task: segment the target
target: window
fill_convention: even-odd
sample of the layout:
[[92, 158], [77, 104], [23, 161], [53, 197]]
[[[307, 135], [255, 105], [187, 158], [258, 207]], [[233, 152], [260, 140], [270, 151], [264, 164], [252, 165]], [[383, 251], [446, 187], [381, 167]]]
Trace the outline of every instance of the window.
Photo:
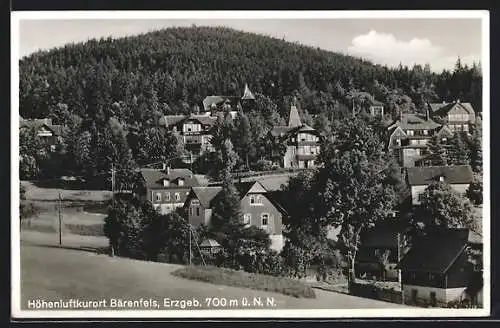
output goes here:
[[199, 216], [200, 216], [200, 208], [198, 207], [196, 207], [196, 215]]
[[198, 199], [195, 199], [191, 200], [191, 205], [194, 206], [199, 206], [200, 204], [199, 200]]
[[177, 191], [175, 194], [175, 199], [176, 201], [180, 201], [180, 195]]
[[168, 187], [169, 185], [169, 180], [168, 179], [164, 179], [163, 182], [163, 186]]
[[255, 204], [255, 197], [254, 196], [250, 196], [250, 200], [249, 200], [251, 205]]
[[432, 281], [435, 279], [435, 275], [431, 273], [429, 273], [429, 280]]
[[256, 204], [262, 205], [263, 204], [262, 201], [262, 197], [259, 195], [257, 195], [256, 198]]
[[250, 225], [252, 215], [250, 214], [252, 213], [245, 213], [243, 219], [243, 223], [248, 225], [249, 223]]
[[184, 184], [184, 180], [183, 179], [179, 179], [178, 181], [178, 185], [181, 186], [185, 185]]
[[380, 256], [380, 250], [379, 249], [375, 249], [374, 253], [376, 257], [377, 256]]
[[267, 226], [269, 222], [269, 214], [265, 213], [267, 214], [262, 214], [261, 219], [261, 225], [263, 226]]
[[156, 193], [156, 199], [155, 197], [156, 201], [161, 201], [161, 193]]
[[165, 197], [166, 201], [170, 201], [170, 192], [166, 192], [165, 195]]

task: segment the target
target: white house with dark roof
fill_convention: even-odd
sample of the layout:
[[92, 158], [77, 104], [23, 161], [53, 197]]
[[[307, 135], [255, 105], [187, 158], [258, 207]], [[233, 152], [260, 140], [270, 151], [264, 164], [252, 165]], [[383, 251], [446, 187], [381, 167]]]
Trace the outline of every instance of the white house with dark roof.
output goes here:
[[140, 174], [143, 184], [138, 186], [134, 192], [144, 201], [150, 201], [155, 209], [159, 210], [160, 213], [165, 214], [169, 213], [183, 206], [192, 187], [200, 186], [206, 182], [202, 177], [193, 174], [189, 169], [174, 169], [167, 167], [162, 170], [145, 168], [140, 170]]
[[470, 126], [476, 122], [476, 115], [474, 109], [470, 103], [457, 100], [457, 101], [449, 103], [444, 102], [440, 103], [429, 103], [428, 108], [431, 114], [431, 117], [437, 117], [445, 121], [446, 123], [452, 131], [457, 131], [470, 132]]
[[[243, 223], [249, 226], [254, 226], [264, 230], [268, 233], [271, 240], [271, 248], [280, 251], [284, 245], [282, 230], [283, 215], [287, 215], [283, 208], [257, 180], [252, 182], [243, 182], [235, 184], [240, 197], [240, 203]], [[184, 205], [184, 209], [190, 224], [196, 227], [202, 225], [209, 226], [211, 225], [213, 201], [222, 190], [222, 186], [204, 186], [202, 187], [193, 187], [188, 195]]]
[[416, 205], [420, 204], [419, 197], [426, 189], [430, 184], [441, 181], [450, 185], [452, 189], [461, 194], [464, 194], [473, 180], [473, 172], [470, 165], [455, 165], [451, 166], [433, 166], [415, 167], [407, 168], [407, 181], [411, 190], [412, 204]]
[[182, 141], [186, 150], [193, 156], [185, 159], [185, 162], [190, 162], [205, 152], [212, 151], [211, 138], [212, 138], [211, 131], [217, 119], [216, 117], [205, 115], [166, 115], [161, 117], [159, 121], [160, 126], [164, 127], [168, 130], [176, 132], [182, 137]]
[[56, 145], [62, 140], [63, 136], [63, 129], [62, 125], [52, 124], [52, 119], [48, 118], [36, 119], [25, 119], [20, 115], [20, 129], [35, 129], [37, 137], [46, 144], [50, 146], [51, 151], [56, 151]]
[[410, 249], [403, 258], [398, 266], [401, 270], [403, 295], [405, 304], [422, 305], [428, 305], [434, 307], [445, 307], [448, 303], [470, 299], [474, 305], [482, 305], [482, 267], [477, 264], [472, 255], [474, 250], [481, 252], [482, 248], [482, 239], [468, 229], [433, 228], [424, 235], [413, 241]]
[[394, 152], [400, 163], [404, 167], [409, 167], [414, 166], [415, 161], [426, 155], [427, 145], [431, 138], [436, 135], [445, 140], [452, 136], [452, 132], [447, 128], [431, 119], [428, 111], [425, 115], [410, 113], [401, 113], [399, 118], [387, 128], [389, 133], [388, 144], [388, 150]]
[[275, 126], [269, 133], [269, 137], [276, 143], [280, 143], [285, 145], [286, 149], [280, 164], [285, 168], [312, 168], [317, 165], [316, 160], [320, 152], [321, 141], [321, 137], [318, 131], [311, 127], [302, 123], [296, 106], [292, 105], [290, 110], [288, 126]]

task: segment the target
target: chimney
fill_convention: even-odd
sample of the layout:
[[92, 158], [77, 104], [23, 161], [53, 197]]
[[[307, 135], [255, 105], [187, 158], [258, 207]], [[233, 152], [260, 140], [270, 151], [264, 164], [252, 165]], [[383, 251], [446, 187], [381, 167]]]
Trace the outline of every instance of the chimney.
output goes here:
[[427, 107], [426, 112], [426, 120], [429, 121], [429, 110]]
[[169, 175], [170, 175], [170, 166], [167, 166], [166, 169], [166, 174]]
[[458, 99], [457, 98], [456, 103], [460, 103], [460, 99]]

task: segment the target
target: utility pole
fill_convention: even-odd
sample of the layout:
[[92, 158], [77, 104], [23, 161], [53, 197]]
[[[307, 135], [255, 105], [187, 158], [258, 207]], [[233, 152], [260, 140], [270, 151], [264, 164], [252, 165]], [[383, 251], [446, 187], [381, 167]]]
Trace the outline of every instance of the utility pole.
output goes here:
[[62, 245], [62, 222], [61, 205], [61, 193], [59, 190], [58, 201], [59, 204], [58, 209], [59, 227], [58, 232], [59, 230], [59, 245]]
[[[112, 201], [113, 211], [114, 213], [115, 197], [115, 176], [114, 163], [112, 163], [111, 166], [112, 193]], [[115, 251], [114, 247], [114, 243], [110, 238], [110, 245], [111, 257], [114, 257]]]
[[192, 235], [191, 226], [188, 222], [189, 228], [189, 265], [193, 264], [192, 263], [192, 241], [191, 243]]
[[114, 206], [115, 196], [115, 176], [114, 163], [112, 163], [111, 166], [111, 171], [112, 189], [112, 202]]

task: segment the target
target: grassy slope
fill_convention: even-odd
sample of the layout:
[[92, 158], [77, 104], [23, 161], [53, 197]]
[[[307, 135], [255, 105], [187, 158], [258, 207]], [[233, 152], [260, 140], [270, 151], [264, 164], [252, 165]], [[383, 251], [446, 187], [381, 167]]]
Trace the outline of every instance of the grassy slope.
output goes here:
[[[83, 299], [96, 299], [118, 297], [134, 299], [151, 297], [160, 300], [167, 296], [173, 299], [189, 299], [194, 297], [203, 302], [206, 297], [218, 297], [233, 298], [274, 297], [278, 308], [289, 309], [310, 308], [386, 308], [401, 307], [401, 305], [359, 298], [341, 294], [320, 291], [316, 291], [317, 299], [299, 299], [279, 294], [240, 288], [214, 285], [185, 279], [174, 276], [170, 273], [181, 266], [175, 265], [145, 262], [119, 258], [114, 258], [85, 251], [59, 248], [54, 234], [30, 232], [22, 234], [21, 257], [21, 290], [22, 308], [26, 309], [28, 299], [39, 298], [54, 300], [76, 297]], [[92, 238], [80, 237], [68, 238], [62, 244], [72, 247], [104, 246], [105, 238]]]

